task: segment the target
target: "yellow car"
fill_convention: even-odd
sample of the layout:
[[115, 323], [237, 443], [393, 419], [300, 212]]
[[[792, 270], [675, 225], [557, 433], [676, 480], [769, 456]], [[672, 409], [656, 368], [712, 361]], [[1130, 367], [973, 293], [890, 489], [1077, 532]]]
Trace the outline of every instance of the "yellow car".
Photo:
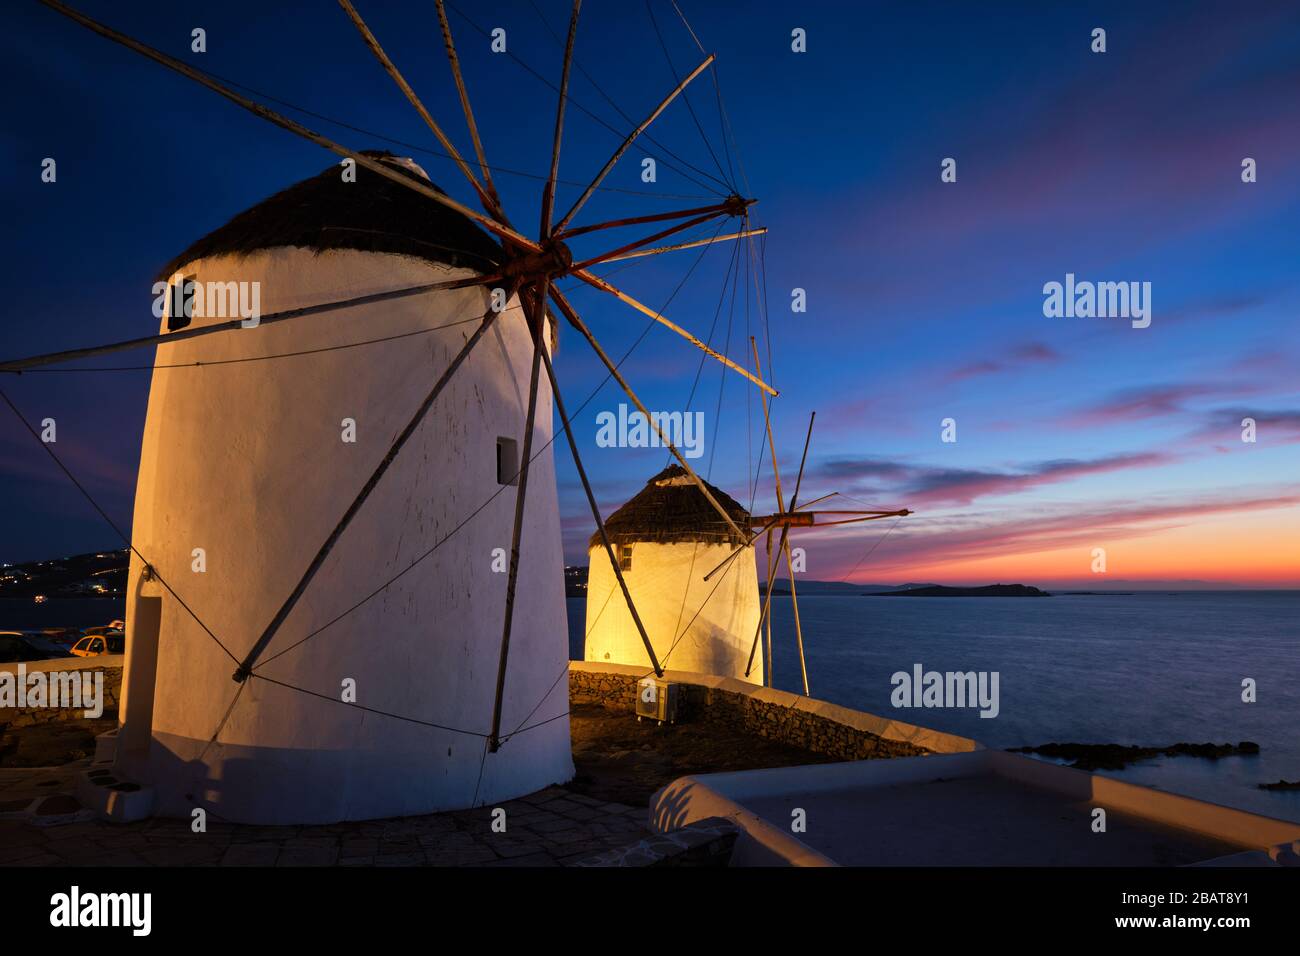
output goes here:
[[95, 635], [82, 638], [72, 648], [70, 652], [73, 656], [82, 657], [92, 657], [107, 654], [119, 654], [124, 653], [125, 639], [123, 634], [113, 634]]

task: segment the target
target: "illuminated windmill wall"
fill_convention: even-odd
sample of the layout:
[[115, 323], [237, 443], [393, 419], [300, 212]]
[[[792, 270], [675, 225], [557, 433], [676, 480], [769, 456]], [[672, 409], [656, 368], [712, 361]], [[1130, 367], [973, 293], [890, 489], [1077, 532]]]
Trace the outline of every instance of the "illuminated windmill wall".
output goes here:
[[[487, 490], [517, 481], [533, 345], [516, 300], [463, 363], [386, 477], [356, 516], [270, 645], [213, 745], [208, 741], [230, 703], [232, 661], [134, 558], [130, 572], [128, 666], [118, 769], [155, 787], [158, 812], [185, 815], [194, 804], [214, 807], [223, 817], [260, 822], [355, 819], [425, 812], [530, 792], [572, 776], [567, 720], [536, 727], [508, 759], [483, 762], [483, 739], [330, 704], [282, 684], [344, 700], [343, 679], [355, 681], [357, 704], [397, 714], [433, 717], [451, 727], [478, 727], [492, 708], [505, 595], [499, 558], [511, 541], [515, 490], [497, 497], [447, 545], [423, 560], [372, 601], [311, 637], [371, 589], [390, 579], [460, 522]], [[168, 581], [185, 580], [184, 597], [216, 635], [258, 635], [299, 578], [305, 558], [338, 520], [339, 490], [357, 488], [489, 310], [490, 293], [481, 286], [353, 307], [293, 323], [159, 346], [150, 396], [135, 507], [133, 544]], [[165, 273], [195, 280], [198, 298], [209, 282], [261, 283], [265, 311], [484, 274], [496, 267], [501, 251], [470, 221], [365, 170], [349, 184], [336, 166], [252, 208], [186, 251]], [[567, 661], [560, 539], [552, 455], [532, 463], [519, 560], [529, 571], [520, 581], [501, 721], [508, 730], [523, 725]], [[535, 413], [536, 438], [548, 442], [553, 418], [549, 389], [540, 388]], [[163, 332], [220, 320], [164, 318]], [[253, 357], [329, 349], [289, 361], [246, 361]], [[207, 571], [190, 575], [193, 547], [202, 547]], [[200, 373], [167, 367], [196, 361], [209, 366]], [[340, 345], [399, 335], [361, 350]]]
[[[641, 491], [606, 520], [606, 531], [618, 554], [625, 579], [660, 662], [670, 669], [739, 678], [762, 684], [765, 676], [761, 655], [747, 675], [751, 647], [760, 619], [755, 549], [747, 546], [730, 562], [726, 571], [710, 582], [703, 579], [706, 572], [728, 558], [736, 548], [749, 542], [722, 522], [681, 467], [673, 464], [652, 478]], [[590, 541], [584, 660], [646, 666], [649, 659], [597, 532]], [[736, 524], [748, 531], [751, 517], [739, 503], [711, 485], [710, 491], [732, 516]]]

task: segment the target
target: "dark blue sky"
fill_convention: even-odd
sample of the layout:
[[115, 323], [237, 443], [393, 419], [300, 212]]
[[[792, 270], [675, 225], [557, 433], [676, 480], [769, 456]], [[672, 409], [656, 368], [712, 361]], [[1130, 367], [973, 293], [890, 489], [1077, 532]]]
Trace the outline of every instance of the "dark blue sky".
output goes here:
[[[675, 156], [715, 176], [741, 161], [764, 224], [779, 445], [792, 474], [810, 410], [819, 411], [804, 498], [837, 490], [881, 506], [917, 509], [853, 576], [859, 579], [1070, 578], [1094, 542], [1117, 548], [1124, 578], [1203, 578], [1261, 584], [1300, 583], [1300, 375], [1296, 266], [1300, 259], [1300, 13], [1296, 3], [899, 4], [683, 2], [683, 10], [717, 65], [734, 139], [729, 165], [712, 85], [704, 76], [688, 92], [705, 138], [680, 100], [650, 130]], [[183, 247], [262, 198], [333, 163], [334, 157], [33, 3], [12, 11], [0, 48], [0, 77], [8, 99], [1, 148], [7, 311], [0, 354], [20, 355], [151, 333], [152, 275]], [[372, 132], [436, 150], [431, 137], [334, 3], [82, 3], [79, 9], [207, 71]], [[128, 523], [149, 373], [33, 374], [0, 382], [30, 419], [57, 418], [60, 453], [119, 522]], [[505, 168], [496, 179], [515, 222], [533, 223], [549, 152], [555, 93], [451, 14], [490, 163]], [[651, 4], [674, 65], [669, 68], [644, 3], [588, 1], [578, 33], [578, 63], [628, 115], [639, 119], [701, 56], [668, 1]], [[0, 422], [0, 561], [26, 560], [116, 545], [114, 537], [9, 417]], [[431, 3], [358, 2], [359, 9], [431, 110], [469, 151]], [[747, 502], [762, 420], [753, 389], [729, 375], [718, 420], [719, 368], [708, 362], [694, 399], [711, 432], [701, 469]], [[1152, 324], [1044, 317], [1042, 286], [1070, 272], [1083, 279], [1152, 282]], [[616, 169], [582, 221], [704, 204], [718, 185], [697, 171], [687, 178], [660, 164], [658, 183], [644, 185], [635, 150]], [[652, 409], [684, 407], [700, 354], [664, 329], [651, 330], [625, 368]], [[630, 126], [580, 72], [572, 96], [620, 132], [570, 108], [560, 178], [585, 184]], [[585, 409], [586, 460], [608, 512], [664, 463], [663, 452], [595, 448], [595, 414], [619, 403], [610, 385]], [[482, 28], [504, 27], [510, 51], [554, 83], [561, 50], [530, 2], [459, 3]], [[703, 338], [709, 334], [732, 253], [721, 246], [707, 253], [665, 313]], [[572, 297], [611, 353], [622, 354], [646, 328], [642, 317], [593, 289]], [[616, 282], [658, 308], [697, 258], [686, 251], [620, 270]], [[847, 574], [882, 531], [807, 536], [811, 578]], [[291, 116], [354, 148], [388, 148], [414, 156], [454, 196], [472, 198], [449, 161], [290, 111]], [[734, 311], [725, 305], [711, 341], [740, 362], [761, 324], [741, 273]], [[556, 366], [572, 407], [604, 378], [585, 346], [567, 334]], [[590, 523], [563, 446], [557, 450], [568, 559], [579, 560]], [[564, 32], [568, 3], [537, 0], [553, 30]], [[1247, 413], [1261, 422], [1259, 443], [1242, 444], [1237, 423]], [[58, 159], [58, 184], [40, 183], [40, 161]], [[790, 313], [791, 288], [808, 290], [808, 313]], [[958, 182], [940, 183], [942, 158], [958, 159]], [[1241, 183], [1242, 157], [1258, 160], [1259, 182]], [[940, 443], [940, 421], [957, 419], [959, 442]], [[790, 52], [792, 28], [808, 30], [808, 53]], [[192, 28], [206, 28], [208, 53], [190, 53]], [[1089, 51], [1092, 28], [1107, 29], [1107, 53]], [[580, 187], [563, 185], [558, 206], [566, 209]], [[147, 351], [110, 364], [149, 364]], [[772, 506], [764, 481], [757, 508]]]

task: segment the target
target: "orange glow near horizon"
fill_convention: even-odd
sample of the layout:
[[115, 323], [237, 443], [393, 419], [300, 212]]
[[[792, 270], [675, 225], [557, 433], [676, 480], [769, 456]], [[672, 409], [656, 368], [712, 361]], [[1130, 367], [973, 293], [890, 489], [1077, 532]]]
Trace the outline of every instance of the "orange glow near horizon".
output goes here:
[[[929, 560], [930, 554], [914, 562], [875, 560], [853, 575], [858, 582], [911, 581], [964, 585], [1066, 581], [1106, 588], [1106, 580], [1147, 581], [1197, 580], [1251, 587], [1300, 588], [1300, 510], [1288, 509], [1246, 515], [1225, 515], [1198, 520], [1196, 524], [1138, 535], [1110, 538], [1099, 532], [1096, 542], [1030, 552], [1020, 548], [1017, 552], [976, 557]], [[1092, 572], [1093, 547], [1106, 549], [1106, 574]], [[941, 539], [933, 551], [942, 553]], [[997, 551], [996, 541], [988, 550]]]

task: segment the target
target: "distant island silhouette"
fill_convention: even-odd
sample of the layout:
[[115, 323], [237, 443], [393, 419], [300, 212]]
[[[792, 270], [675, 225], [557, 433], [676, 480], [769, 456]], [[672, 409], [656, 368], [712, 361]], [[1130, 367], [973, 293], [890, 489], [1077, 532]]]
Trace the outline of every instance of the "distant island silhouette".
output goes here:
[[945, 597], [1048, 597], [1050, 594], [1035, 587], [1018, 584], [997, 584], [977, 587], [956, 587], [933, 585], [907, 588], [899, 590], [866, 593], [862, 596]]

